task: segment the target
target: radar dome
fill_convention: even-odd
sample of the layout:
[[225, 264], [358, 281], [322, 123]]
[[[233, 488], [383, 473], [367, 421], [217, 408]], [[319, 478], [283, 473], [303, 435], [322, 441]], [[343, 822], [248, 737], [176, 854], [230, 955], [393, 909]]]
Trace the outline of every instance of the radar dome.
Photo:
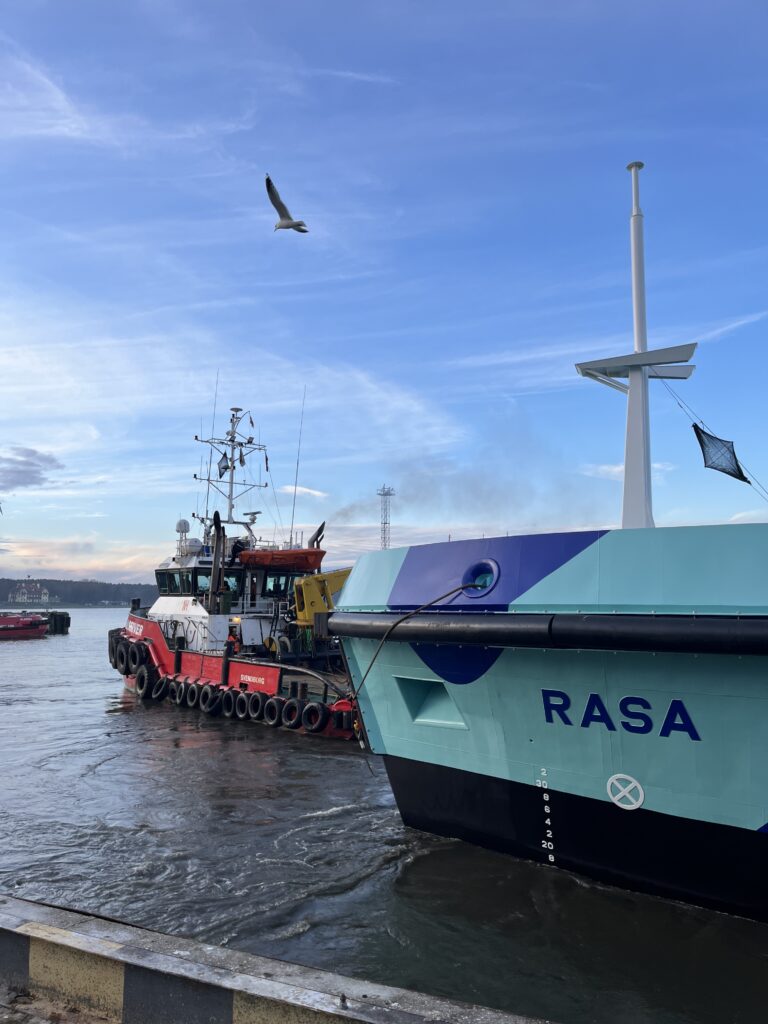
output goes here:
[[190, 528], [189, 522], [185, 519], [180, 519], [177, 523], [175, 528], [177, 533], [181, 534], [185, 534], [189, 532]]

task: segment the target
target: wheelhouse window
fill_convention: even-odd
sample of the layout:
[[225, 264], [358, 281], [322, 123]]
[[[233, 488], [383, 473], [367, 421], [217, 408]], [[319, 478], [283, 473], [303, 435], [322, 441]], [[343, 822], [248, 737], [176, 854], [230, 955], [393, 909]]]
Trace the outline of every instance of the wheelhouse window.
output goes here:
[[183, 595], [188, 595], [192, 593], [192, 571], [182, 571], [180, 574], [181, 591]]
[[167, 576], [168, 582], [168, 593], [172, 595], [177, 595], [181, 593], [180, 581], [178, 572], [168, 572]]
[[262, 596], [268, 598], [279, 600], [284, 600], [289, 596], [295, 576], [291, 574], [279, 573], [266, 573], [265, 576], [262, 589]]
[[168, 589], [167, 572], [163, 571], [156, 571], [156, 580], [159, 594], [164, 595], [168, 593]]
[[[239, 595], [242, 578], [241, 572], [237, 571], [225, 570], [222, 577], [222, 590], [231, 592], [234, 597]], [[211, 589], [211, 582], [212, 574], [210, 570], [202, 570], [198, 569], [195, 573], [194, 580], [194, 591], [190, 591], [200, 595], [205, 595], [209, 593]]]
[[232, 593], [234, 598], [235, 594], [239, 596], [242, 578], [241, 572], [227, 571], [226, 569], [223, 575], [223, 589]]

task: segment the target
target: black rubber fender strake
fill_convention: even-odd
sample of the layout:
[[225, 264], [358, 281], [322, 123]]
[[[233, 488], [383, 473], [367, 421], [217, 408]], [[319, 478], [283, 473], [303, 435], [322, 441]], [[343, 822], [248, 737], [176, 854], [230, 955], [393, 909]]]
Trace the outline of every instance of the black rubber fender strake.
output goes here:
[[238, 720], [242, 721], [247, 719], [249, 715], [249, 703], [248, 694], [242, 691], [237, 694], [235, 701], [235, 714]]
[[[615, 614], [537, 613], [435, 613], [416, 615], [394, 627], [388, 639], [393, 642], [466, 645], [506, 648], [528, 648], [700, 654], [768, 655], [768, 616]], [[329, 619], [328, 629], [335, 636], [380, 639], [406, 613], [335, 612]]]
[[185, 688], [185, 700], [188, 707], [193, 708], [198, 705], [201, 693], [200, 688], [195, 682], [186, 684], [182, 684]]

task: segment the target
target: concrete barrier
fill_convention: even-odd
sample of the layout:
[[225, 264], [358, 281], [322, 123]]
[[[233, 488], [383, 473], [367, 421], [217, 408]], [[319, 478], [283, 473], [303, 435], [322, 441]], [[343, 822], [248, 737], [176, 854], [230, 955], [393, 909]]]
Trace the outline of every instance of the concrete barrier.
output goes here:
[[140, 929], [111, 920], [0, 895], [0, 984], [72, 1007], [96, 1013], [123, 1024], [349, 1024], [509, 1024], [548, 1024], [519, 1016], [362, 981], [319, 970]]

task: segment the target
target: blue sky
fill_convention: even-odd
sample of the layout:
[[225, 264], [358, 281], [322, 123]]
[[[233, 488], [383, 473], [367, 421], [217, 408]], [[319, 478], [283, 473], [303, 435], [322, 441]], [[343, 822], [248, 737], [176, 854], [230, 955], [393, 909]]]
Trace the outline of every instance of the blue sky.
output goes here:
[[[326, 518], [329, 562], [338, 565], [379, 544], [377, 486], [393, 485], [392, 544], [484, 534], [616, 524], [620, 515], [625, 399], [574, 374], [573, 362], [631, 350], [627, 162], [641, 158], [647, 265], [649, 343], [654, 346], [700, 339], [696, 373], [679, 391], [714, 430], [733, 440], [746, 467], [768, 484], [764, 444], [768, 283], [766, 6], [762, 3], [489, 2], [254, 2], [185, 0], [5, 0], [0, 33], [0, 575], [38, 574], [142, 581], [173, 547], [175, 519], [198, 508], [199, 449], [191, 437], [210, 428], [217, 371], [220, 410], [234, 404], [250, 409], [268, 449], [276, 491], [291, 487], [302, 393], [307, 390], [297, 523], [307, 531]], [[703, 469], [690, 425], [663, 388], [651, 384], [657, 524], [764, 519], [768, 508], [752, 488]], [[266, 171], [311, 233], [272, 232], [275, 216], [263, 191]], [[282, 538], [273, 496], [263, 496], [263, 535]], [[290, 519], [290, 494], [278, 493], [283, 524]]]

